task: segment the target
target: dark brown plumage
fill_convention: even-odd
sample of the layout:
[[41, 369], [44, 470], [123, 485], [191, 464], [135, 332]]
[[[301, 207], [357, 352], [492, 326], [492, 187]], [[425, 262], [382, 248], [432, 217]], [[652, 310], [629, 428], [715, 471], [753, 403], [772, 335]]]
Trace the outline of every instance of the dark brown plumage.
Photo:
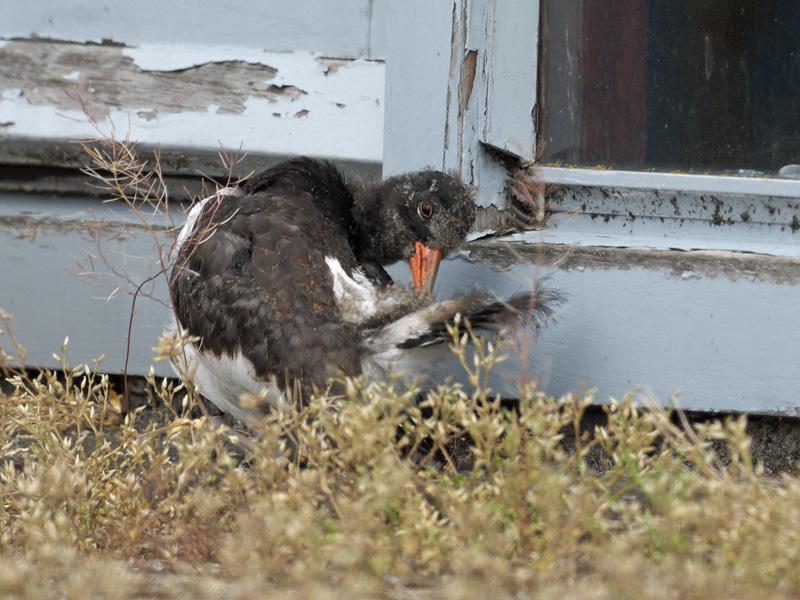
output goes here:
[[[170, 281], [176, 320], [182, 330], [201, 339], [198, 346], [191, 345], [187, 367], [195, 368], [201, 391], [220, 407], [242, 417], [237, 396], [257, 389], [272, 377], [280, 384], [300, 382], [305, 393], [326, 386], [332, 378], [382, 372], [403, 352], [444, 341], [445, 324], [459, 312], [490, 331], [527, 312], [530, 295], [513, 299], [510, 304], [494, 302], [478, 293], [437, 304], [428, 295], [393, 288], [383, 266], [411, 257], [420, 243], [445, 255], [461, 244], [476, 214], [470, 191], [453, 176], [433, 170], [411, 173], [366, 186], [350, 185], [331, 163], [302, 158], [281, 163], [251, 178], [237, 191], [215, 196], [194, 211], [184, 229]], [[544, 295], [535, 314], [547, 315]]]

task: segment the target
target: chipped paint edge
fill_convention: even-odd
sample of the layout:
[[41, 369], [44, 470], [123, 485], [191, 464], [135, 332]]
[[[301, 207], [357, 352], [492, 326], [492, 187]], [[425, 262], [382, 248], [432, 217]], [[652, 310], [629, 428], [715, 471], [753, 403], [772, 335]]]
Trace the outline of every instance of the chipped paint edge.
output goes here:
[[[140, 118], [137, 113], [150, 113], [156, 106], [126, 106], [110, 110], [105, 125], [112, 125], [118, 134], [130, 133], [130, 138], [138, 143], [215, 150], [221, 146], [274, 155], [295, 155], [302, 154], [365, 162], [383, 162], [383, 151], [385, 66], [381, 60], [343, 60], [335, 75], [326, 73], [327, 66], [320, 55], [308, 52], [284, 53], [254, 51], [247, 48], [155, 45], [121, 49], [141, 70], [179, 70], [206, 63], [234, 60], [254, 62], [275, 68], [279, 71], [269, 82], [275, 85], [291, 85], [309, 90], [308, 94], [297, 100], [284, 99], [276, 103], [262, 98], [247, 98], [242, 114], [219, 114], [212, 104], [205, 111], [161, 112], [153, 119]], [[32, 105], [22, 96], [6, 88], [0, 98], [0, 108], [6, 121], [14, 123], [1, 131], [3, 141], [21, 138], [61, 141], [96, 136], [97, 132], [82, 111], [47, 105]], [[311, 117], [303, 119], [289, 117], [301, 113]]]
[[650, 172], [541, 166], [537, 168], [537, 175], [545, 182], [559, 185], [626, 188], [665, 191], [679, 191], [699, 193], [711, 193], [800, 198], [800, 181], [775, 178]]

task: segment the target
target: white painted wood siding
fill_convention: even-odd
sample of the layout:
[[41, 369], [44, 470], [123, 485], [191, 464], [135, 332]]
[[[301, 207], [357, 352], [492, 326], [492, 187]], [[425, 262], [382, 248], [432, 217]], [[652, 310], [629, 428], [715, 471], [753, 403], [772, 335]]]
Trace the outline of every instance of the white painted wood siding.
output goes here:
[[[216, 144], [250, 151], [247, 168], [258, 168], [283, 156], [301, 153], [330, 157], [371, 177], [431, 166], [456, 171], [477, 188], [482, 222], [505, 223], [507, 167], [531, 159], [536, 144], [532, 113], [537, 69], [535, 3], [512, 0], [407, 0], [278, 2], [140, 3], [135, 6], [161, 10], [158, 19], [138, 19], [123, 3], [68, 0], [22, 4], [0, 1], [0, 217], [0, 306], [15, 313], [20, 337], [29, 347], [29, 365], [55, 366], [51, 354], [69, 334], [73, 361], [87, 361], [103, 351], [107, 370], [118, 373], [124, 361], [130, 301], [107, 276], [99, 288], [90, 287], [69, 269], [98, 248], [84, 233], [92, 212], [105, 224], [102, 243], [109, 257], [139, 282], [153, 272], [153, 241], [119, 208], [84, 195], [52, 197], [47, 193], [86, 189], [70, 139], [89, 131], [74, 99], [77, 91], [105, 118], [111, 118], [145, 146], [162, 145], [169, 173], [183, 177], [214, 170]], [[556, 324], [494, 378], [497, 388], [512, 396], [519, 376], [534, 374], [553, 395], [596, 386], [599, 402], [632, 390], [652, 391], [663, 403], [678, 391], [683, 407], [701, 410], [734, 410], [799, 416], [800, 380], [795, 376], [800, 348], [800, 202], [790, 181], [759, 188], [756, 180], [727, 180], [724, 188], [710, 178], [547, 168], [541, 174], [560, 185], [547, 199], [547, 220], [539, 229], [473, 245], [441, 266], [437, 292], [443, 296], [478, 286], [506, 297], [544, 274], [569, 296]], [[130, 372], [145, 373], [152, 362], [152, 347], [168, 320], [164, 305], [144, 298], [136, 306]], [[399, 281], [408, 281], [407, 268], [399, 264], [391, 270]], [[442, 365], [442, 376], [459, 372], [455, 365]], [[559, 20], [574, 18], [564, 7]], [[163, 302], [164, 287], [153, 290]], [[89, 45], [107, 38], [115, 43]]]
[[[385, 13], [384, 0], [305, 1], [296, 3], [227, 1], [197, 2], [50, 1], [22, 4], [0, 0], [0, 142], [28, 141], [60, 142], [98, 134], [85, 115], [91, 113], [104, 131], [112, 130], [145, 145], [213, 152], [222, 147], [270, 156], [315, 155], [339, 160], [381, 164], [383, 147], [384, 76], [383, 49]], [[22, 158], [0, 148], [0, 161], [13, 162]], [[40, 162], [48, 166], [54, 157], [51, 151]]]
[[230, 46], [256, 49], [268, 52], [313, 52], [332, 57], [382, 59], [384, 54], [385, 0], [305, 0], [298, 2], [275, 0], [252, 1], [248, 0], [140, 0], [136, 2], [117, 0], [38, 0], [34, 2], [22, 3], [11, 0], [1, 0], [0, 5], [0, 35], [7, 38], [48, 38], [75, 42], [114, 43], [137, 47], [148, 44], [178, 46]]

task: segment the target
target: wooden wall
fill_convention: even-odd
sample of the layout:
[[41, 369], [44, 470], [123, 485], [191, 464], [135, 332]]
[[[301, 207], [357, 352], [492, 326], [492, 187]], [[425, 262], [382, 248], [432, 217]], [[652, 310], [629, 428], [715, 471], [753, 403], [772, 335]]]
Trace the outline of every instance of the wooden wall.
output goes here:
[[[545, 201], [546, 220], [532, 229], [500, 235], [520, 222], [506, 202], [507, 170], [537, 157], [540, 77], [539, 4], [520, 0], [391, 0], [289, 3], [277, 2], [137, 3], [135, 14], [127, 3], [66, 0], [17, 5], [0, 20], [0, 306], [15, 314], [18, 336], [28, 347], [30, 365], [54, 366], [52, 354], [69, 334], [71, 359], [84, 362], [104, 352], [104, 369], [118, 373], [124, 362], [132, 298], [125, 293], [156, 270], [153, 238], [120, 206], [103, 203], [78, 170], [83, 160], [71, 139], [93, 133], [80, 102], [146, 149], [158, 146], [177, 198], [183, 185], [196, 185], [200, 173], [218, 174], [218, 144], [250, 152], [242, 169], [257, 168], [298, 152], [327, 157], [366, 178], [431, 166], [453, 170], [478, 187], [479, 221], [465, 252], [442, 264], [437, 292], [445, 296], [477, 285], [507, 296], [544, 276], [570, 296], [556, 323], [514, 359], [494, 383], [511, 395], [520, 376], [533, 375], [554, 395], [596, 386], [600, 402], [636, 389], [665, 401], [678, 392], [682, 406], [700, 410], [739, 410], [796, 416], [800, 410], [800, 381], [795, 376], [799, 351], [800, 201], [787, 192], [775, 197], [738, 193], [729, 181], [725, 193], [680, 191], [652, 185], [647, 173], [605, 173], [586, 184], [592, 173], [566, 174]], [[152, 348], [168, 320], [163, 285], [135, 308], [131, 372], [145, 373], [152, 363]], [[544, 27], [542, 43], [559, 28], [583, 28], [565, 1]], [[563, 110], [550, 128], [590, 125], [592, 116]], [[599, 149], [604, 142], [603, 131], [587, 132]], [[399, 281], [408, 281], [404, 265], [391, 269]], [[565, 56], [544, 53], [542, 60], [557, 65]], [[557, 89], [566, 97], [578, 90], [566, 83]], [[457, 373], [452, 365], [444, 365], [442, 375]], [[597, 101], [613, 111], [614, 102]], [[642, 150], [633, 139], [631, 153]], [[122, 282], [112, 271], [128, 274]]]

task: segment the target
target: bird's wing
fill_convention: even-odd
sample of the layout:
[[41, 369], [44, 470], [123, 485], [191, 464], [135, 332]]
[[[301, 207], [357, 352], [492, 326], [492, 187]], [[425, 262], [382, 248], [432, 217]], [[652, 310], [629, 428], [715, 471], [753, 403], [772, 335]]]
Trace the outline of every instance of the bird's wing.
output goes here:
[[[456, 315], [460, 315], [461, 319], [470, 323], [473, 331], [479, 335], [498, 333], [501, 329], [518, 323], [537, 331], [553, 316], [555, 308], [565, 300], [559, 292], [538, 286], [535, 291], [516, 295], [504, 301], [490, 299], [486, 294], [477, 292], [450, 299], [432, 303], [373, 329], [364, 336], [365, 358], [364, 369], [373, 372], [388, 372], [395, 364], [414, 362], [413, 357], [418, 349], [436, 347], [448, 348], [445, 344], [452, 340], [447, 326], [455, 321]], [[431, 360], [428, 354], [420, 354], [423, 360]]]
[[202, 338], [200, 350], [218, 356], [236, 357], [237, 351], [250, 362], [257, 377], [265, 380], [271, 376], [290, 381], [300, 379], [311, 385], [323, 386], [330, 377], [360, 374], [358, 333], [355, 327], [342, 321], [337, 308], [330, 271], [325, 261], [325, 251], [349, 251], [346, 238], [337, 233], [335, 226], [315, 212], [313, 201], [306, 193], [287, 196], [263, 193], [227, 198], [217, 206], [208, 203], [197, 221], [193, 232], [180, 249], [170, 282], [176, 316], [181, 326], [190, 334]]
[[362, 262], [361, 267], [366, 277], [374, 284], [379, 287], [386, 287], [393, 284], [393, 280], [389, 274], [380, 264], [372, 262]]

